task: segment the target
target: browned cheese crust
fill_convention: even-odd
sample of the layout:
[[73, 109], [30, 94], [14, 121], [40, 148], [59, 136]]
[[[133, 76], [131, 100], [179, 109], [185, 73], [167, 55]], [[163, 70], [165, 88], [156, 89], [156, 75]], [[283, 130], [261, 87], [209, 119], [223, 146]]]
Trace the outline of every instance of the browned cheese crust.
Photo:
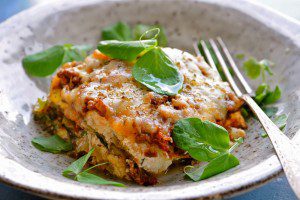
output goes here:
[[[84, 62], [78, 62], [66, 63], [53, 78], [47, 108], [43, 110], [44, 114], [56, 112], [60, 127], [66, 128], [65, 134], [60, 134], [65, 140], [72, 139], [75, 147], [73, 154], [77, 156], [87, 152], [94, 146], [95, 150], [92, 156], [91, 164], [109, 161], [108, 165], [101, 166], [101, 169], [117, 177], [134, 181], [140, 184], [149, 185], [157, 183], [156, 176], [166, 171], [171, 164], [177, 160], [190, 157], [184, 152], [176, 148], [171, 136], [174, 124], [180, 119], [190, 117], [195, 117], [217, 123], [223, 126], [229, 131], [231, 139], [246, 135], [244, 130], [247, 126], [239, 110], [243, 102], [234, 95], [227, 82], [223, 82], [215, 71], [206, 64], [202, 58], [194, 56], [176, 49], [166, 48], [164, 50], [177, 66], [184, 79], [182, 91], [174, 96], [161, 95], [151, 91], [134, 80], [131, 73], [133, 64], [107, 58], [97, 50], [91, 55], [86, 58]], [[69, 128], [63, 123], [63, 119], [69, 123]]]

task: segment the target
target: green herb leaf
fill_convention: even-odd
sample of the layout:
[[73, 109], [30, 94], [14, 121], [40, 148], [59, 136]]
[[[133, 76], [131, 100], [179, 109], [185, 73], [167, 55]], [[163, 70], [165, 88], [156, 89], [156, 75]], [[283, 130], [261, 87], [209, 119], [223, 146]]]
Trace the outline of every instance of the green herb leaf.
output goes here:
[[189, 152], [190, 156], [199, 161], [209, 161], [219, 156], [221, 152], [226, 152], [229, 148], [229, 135], [227, 131], [222, 127], [218, 125], [208, 121], [202, 121], [197, 118], [187, 118], [177, 121], [174, 127], [172, 137], [177, 147]]
[[71, 164], [71, 165], [64, 170], [62, 174], [63, 174], [63, 176], [70, 178], [70, 177], [78, 175], [80, 173], [87, 162], [94, 150], [94, 148], [92, 148], [88, 153], [72, 163]]
[[274, 120], [274, 122], [278, 127], [280, 130], [284, 129], [286, 125], [288, 117], [286, 114], [284, 114], [277, 116]]
[[132, 41], [124, 41], [110, 40], [108, 41], [102, 41], [98, 44], [97, 48], [104, 54], [110, 57], [115, 59], [119, 59], [128, 61], [132, 61], [136, 59], [140, 54], [147, 50], [154, 47], [158, 41], [154, 40], [150, 40]]
[[263, 100], [267, 95], [269, 91], [269, 86], [264, 83], [260, 85], [257, 89], [255, 93], [255, 99], [257, 103], [261, 103]]
[[[149, 25], [139, 24], [135, 26], [133, 32], [134, 38], [135, 40], [139, 40], [140, 38], [145, 32], [154, 28], [159, 28], [160, 30], [160, 32], [157, 38], [158, 44], [158, 45], [163, 47], [167, 45], [168, 42], [167, 37], [165, 33], [165, 31], [163, 27], [159, 25]], [[151, 39], [155, 36], [155, 32], [150, 32], [150, 33], [145, 35], [143, 38], [144, 39]]]
[[245, 57], [245, 55], [243, 54], [236, 54], [235, 57], [240, 60], [243, 60]]
[[146, 53], [140, 58], [138, 60], [134, 66], [132, 73], [134, 78], [139, 82], [155, 92], [160, 94], [173, 95], [177, 94], [182, 87], [183, 82], [183, 78], [176, 66], [170, 58], [165, 54], [161, 48], [156, 47], [150, 50]]
[[202, 167], [190, 167], [194, 169], [195, 170], [185, 171], [186, 175], [192, 179], [194, 181], [199, 181], [213, 176], [228, 170], [238, 165], [239, 165], [239, 161], [236, 157], [229, 153], [225, 153], [215, 158], [209, 162], [206, 166]]
[[115, 40], [124, 41], [128, 41], [132, 40], [131, 31], [131, 30], [128, 24], [121, 22], [119, 22], [115, 24], [107, 27], [102, 30], [102, 40]]
[[250, 116], [249, 109], [250, 108], [242, 107], [241, 109], [241, 113], [244, 118], [248, 118]]
[[243, 68], [245, 71], [247, 76], [252, 79], [255, 79], [259, 77], [261, 73], [261, 67], [260, 63], [258, 63], [256, 59], [252, 58], [250, 58], [250, 59], [245, 62], [244, 61]]
[[245, 141], [244, 140], [242, 137], [237, 138], [239, 139], [235, 139], [234, 138], [235, 142], [230, 148], [228, 151], [230, 153], [235, 149], [241, 144]]
[[281, 98], [281, 91], [279, 87], [277, 85], [275, 89], [273, 90], [275, 91], [268, 92], [268, 93], [264, 99], [263, 98], [263, 103], [266, 104], [271, 104], [276, 102], [277, 101]]
[[83, 61], [87, 55], [87, 54], [92, 48], [92, 46], [90, 45], [79, 45], [65, 44], [64, 47], [65, 52], [63, 60], [62, 64], [63, 63], [75, 61]]
[[261, 65], [264, 71], [265, 70], [267, 73], [268, 71], [268, 74], [272, 76], [273, 74], [273, 73], [270, 67], [274, 65], [275, 64], [270, 61], [266, 59], [264, 59], [259, 62]]
[[83, 183], [87, 183], [101, 185], [111, 185], [115, 186], [124, 187], [124, 184], [112, 181], [109, 181], [102, 178], [96, 175], [87, 172], [96, 167], [108, 163], [102, 163], [91, 167], [83, 171], [83, 169], [91, 155], [94, 151], [94, 148], [92, 148], [88, 153], [72, 163], [71, 164], [68, 168], [63, 171], [63, 176], [76, 180]]
[[[285, 127], [287, 122], [288, 116], [285, 114], [281, 114], [283, 115], [280, 115], [276, 117], [272, 120], [277, 127], [281, 130], [283, 130]], [[261, 134], [262, 137], [264, 138], [268, 136], [266, 132], [264, 130]]]
[[86, 183], [100, 185], [111, 185], [120, 187], [124, 187], [125, 185], [121, 183], [117, 182], [111, 181], [106, 180], [96, 175], [86, 172], [81, 172], [76, 176], [76, 180], [83, 183]]
[[32, 76], [44, 77], [49, 75], [55, 72], [56, 69], [61, 65], [64, 55], [64, 49], [61, 45], [57, 45], [38, 53], [31, 55], [26, 56], [22, 61], [22, 64], [27, 74], [31, 75]]
[[42, 151], [44, 151], [54, 153], [59, 153], [72, 150], [72, 144], [71, 142], [67, 142], [56, 135], [54, 135], [50, 137], [43, 137], [35, 138], [31, 141], [33, 145], [33, 146]]
[[56, 69], [62, 64], [67, 62], [76, 61], [82, 61], [87, 56], [87, 52], [93, 47], [89, 45], [78, 45], [66, 44], [62, 46], [61, 45], [57, 45], [38, 53], [31, 55], [26, 56], [22, 61], [23, 66], [27, 74], [34, 76], [43, 77], [50, 75], [55, 72]]
[[266, 106], [262, 107], [262, 109], [268, 117], [272, 117], [273, 116], [278, 112], [278, 108], [276, 107], [264, 107]]
[[[231, 154], [232, 151], [241, 144], [242, 144], [244, 140], [240, 137], [241, 138], [236, 139], [234, 144], [233, 145], [228, 151], [223, 153], [209, 162], [208, 164], [202, 167], [199, 167], [187, 166], [184, 171], [188, 177], [190, 177], [192, 180], [197, 181], [205, 179], [210, 177], [228, 170], [238, 165], [239, 165], [239, 161], [236, 157]], [[188, 167], [191, 170], [187, 170]]]

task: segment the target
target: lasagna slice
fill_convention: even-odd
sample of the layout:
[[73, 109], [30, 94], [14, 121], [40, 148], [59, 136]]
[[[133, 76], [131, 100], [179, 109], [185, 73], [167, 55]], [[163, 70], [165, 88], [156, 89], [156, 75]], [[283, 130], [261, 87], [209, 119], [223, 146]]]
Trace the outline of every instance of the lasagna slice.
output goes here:
[[118, 60], [108, 58], [96, 50], [82, 62], [72, 62], [64, 64], [53, 78], [48, 99], [45, 106], [41, 109], [37, 109], [35, 113], [36, 118], [43, 121], [44, 127], [66, 140], [71, 140], [75, 149], [69, 154], [75, 157], [88, 153], [94, 146], [95, 150], [91, 156], [90, 165], [105, 162], [109, 164], [100, 166], [99, 169], [116, 177], [145, 185], [152, 185], [156, 183], [158, 175], [165, 172], [171, 164], [182, 159], [191, 159], [186, 153], [176, 147], [172, 139], [171, 135], [174, 124], [180, 119], [190, 117], [196, 117], [216, 123], [224, 127], [229, 131], [231, 140], [245, 135], [246, 124], [239, 110], [243, 102], [237, 98], [227, 83], [222, 81], [217, 72], [207, 65], [201, 57], [195, 57], [190, 54], [177, 49], [165, 48], [165, 53], [174, 61], [184, 78], [182, 91], [174, 96], [160, 95], [148, 89], [133, 79], [132, 72], [133, 64]]

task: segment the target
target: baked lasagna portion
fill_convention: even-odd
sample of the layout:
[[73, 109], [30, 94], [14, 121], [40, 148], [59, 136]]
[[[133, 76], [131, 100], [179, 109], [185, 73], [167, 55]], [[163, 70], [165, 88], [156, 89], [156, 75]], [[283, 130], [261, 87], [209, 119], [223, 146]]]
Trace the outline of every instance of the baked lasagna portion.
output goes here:
[[175, 123], [180, 119], [190, 117], [196, 117], [216, 123], [226, 128], [229, 132], [232, 139], [245, 136], [246, 124], [239, 110], [243, 102], [237, 98], [227, 83], [222, 81], [217, 73], [200, 57], [195, 57], [188, 53], [176, 49], [164, 48], [165, 53], [172, 59], [177, 66], [184, 79], [183, 87], [179, 94], [171, 96], [157, 94], [135, 81], [132, 75], [132, 63], [108, 58], [96, 50], [82, 62], [73, 62], [64, 64], [53, 78], [49, 96], [45, 104], [39, 107], [35, 111], [36, 118], [42, 121], [46, 129], [66, 140], [71, 140], [74, 146], [74, 150], [70, 154], [77, 158], [95, 148], [89, 164], [96, 164], [108, 161], [108, 164], [99, 166], [99, 169], [116, 177], [136, 182], [143, 185], [152, 185], [156, 183], [158, 175], [165, 172], [172, 164], [182, 159], [190, 159], [189, 155], [176, 147], [172, 139], [172, 130]]

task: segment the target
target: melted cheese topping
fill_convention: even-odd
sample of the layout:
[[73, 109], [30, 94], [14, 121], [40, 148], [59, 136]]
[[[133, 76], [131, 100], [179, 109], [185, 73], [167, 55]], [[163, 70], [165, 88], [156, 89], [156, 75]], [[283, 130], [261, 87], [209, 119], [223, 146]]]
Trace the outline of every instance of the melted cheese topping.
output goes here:
[[228, 109], [234, 107], [239, 107], [235, 97], [228, 84], [220, 79], [219, 75], [199, 57], [195, 57], [188, 53], [176, 49], [164, 48], [165, 53], [174, 61], [184, 78], [183, 90], [178, 94], [171, 97], [154, 93], [133, 79], [131, 71], [132, 64], [116, 60], [103, 60], [94, 55], [87, 57], [83, 63], [69, 63], [62, 67], [53, 81], [49, 99], [62, 109], [66, 117], [76, 122], [77, 125], [83, 128], [91, 128], [103, 136], [109, 145], [113, 144], [126, 151], [137, 164], [141, 168], [151, 173], [156, 174], [162, 173], [171, 165], [173, 160], [187, 156], [175, 151], [171, 135], [172, 129], [177, 120], [188, 117], [197, 117], [201, 119], [220, 123], [225, 121]]

